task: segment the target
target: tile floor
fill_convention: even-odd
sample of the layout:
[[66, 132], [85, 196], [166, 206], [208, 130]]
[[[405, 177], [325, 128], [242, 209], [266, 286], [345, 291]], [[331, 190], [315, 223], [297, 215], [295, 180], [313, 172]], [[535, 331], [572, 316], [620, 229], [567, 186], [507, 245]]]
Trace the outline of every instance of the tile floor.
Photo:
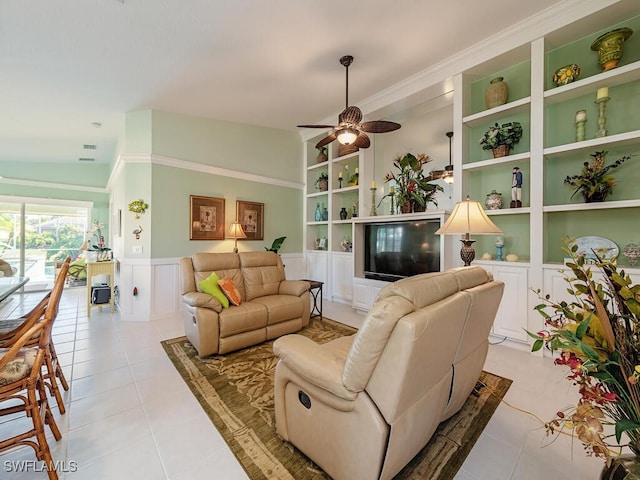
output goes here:
[[[55, 415], [63, 435], [61, 442], [50, 441], [54, 459], [59, 462], [61, 479], [129, 479], [142, 480], [211, 478], [221, 480], [247, 479], [245, 474], [164, 353], [159, 341], [182, 335], [182, 319], [148, 322], [123, 322], [116, 313], [94, 311], [90, 319], [86, 317], [85, 289], [65, 289], [54, 331], [54, 342], [72, 388], [64, 395], [68, 413], [61, 415], [55, 408]], [[600, 460], [586, 458], [579, 443], [565, 437], [550, 444], [540, 423], [534, 418], [502, 403], [457, 475], [456, 480], [597, 479], [602, 465]], [[504, 399], [515, 407], [533, 412], [541, 418], [550, 418], [556, 410], [573, 403], [576, 393], [559, 368], [549, 360], [503, 346], [491, 346], [485, 369], [515, 381]], [[21, 448], [0, 454], [0, 477], [14, 480], [47, 478], [45, 472], [16, 472], [17, 461], [35, 459], [31, 448]], [[8, 318], [29, 310], [44, 294], [34, 293], [15, 296], [0, 305], [0, 318]], [[325, 316], [357, 326], [365, 319], [347, 306], [326, 302], [324, 308]], [[16, 431], [25, 420], [20, 418], [0, 419], [0, 436]]]

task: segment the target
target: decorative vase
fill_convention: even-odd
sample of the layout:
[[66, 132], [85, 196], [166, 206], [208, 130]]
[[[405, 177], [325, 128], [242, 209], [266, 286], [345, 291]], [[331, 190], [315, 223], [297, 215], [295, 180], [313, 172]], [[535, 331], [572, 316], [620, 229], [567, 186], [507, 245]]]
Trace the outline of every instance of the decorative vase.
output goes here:
[[582, 192], [584, 201], [586, 203], [604, 202], [605, 201], [607, 196], [608, 196], [608, 192], [597, 192], [593, 194], [589, 194], [585, 192]]
[[598, 52], [599, 58], [599, 63], [602, 67], [604, 72], [617, 67], [619, 62], [623, 55], [623, 43], [632, 35], [633, 31], [631, 28], [624, 27], [613, 30], [602, 35], [595, 40], [591, 45], [591, 50]]
[[326, 147], [321, 147], [319, 150], [319, 152], [316, 159], [317, 163], [322, 163], [327, 161], [328, 160]]
[[328, 180], [326, 179], [322, 179], [318, 180], [318, 189], [321, 191], [327, 191], [328, 189]]
[[426, 211], [426, 202], [424, 206], [415, 201], [412, 201], [411, 203], [413, 212], [422, 212]]
[[339, 213], [340, 219], [342, 220], [346, 220], [348, 215], [348, 214], [345, 207], [342, 207]]
[[328, 221], [328, 211], [326, 207], [323, 207], [322, 216], [322, 221]]
[[320, 204], [318, 202], [316, 205], [314, 218], [316, 222], [322, 221], [322, 212], [320, 208]]
[[399, 205], [400, 211], [402, 213], [411, 213], [412, 211], [412, 206], [410, 201], [409, 200], [405, 200], [402, 204]]
[[560, 86], [565, 85], [571, 83], [576, 80], [580, 72], [580, 67], [576, 64], [569, 64], [560, 68], [553, 74], [552, 79], [556, 86]]
[[509, 91], [508, 84], [503, 81], [503, 77], [496, 77], [490, 81], [490, 84], [485, 93], [485, 101], [487, 108], [493, 108], [507, 103]]
[[503, 204], [502, 194], [495, 191], [497, 190], [492, 190], [490, 194], [486, 194], [485, 205], [488, 210], [497, 210], [502, 208]]
[[632, 454], [625, 454], [613, 459], [609, 465], [605, 465], [600, 476], [600, 480], [624, 480], [628, 478], [637, 478], [640, 474], [640, 459], [636, 456]]
[[498, 158], [508, 156], [510, 151], [510, 147], [507, 145], [500, 145], [492, 149], [493, 156], [494, 158]]
[[640, 246], [632, 242], [624, 246], [623, 253], [624, 257], [626, 257], [629, 263], [629, 265], [633, 267], [637, 264], [638, 258], [640, 258]]

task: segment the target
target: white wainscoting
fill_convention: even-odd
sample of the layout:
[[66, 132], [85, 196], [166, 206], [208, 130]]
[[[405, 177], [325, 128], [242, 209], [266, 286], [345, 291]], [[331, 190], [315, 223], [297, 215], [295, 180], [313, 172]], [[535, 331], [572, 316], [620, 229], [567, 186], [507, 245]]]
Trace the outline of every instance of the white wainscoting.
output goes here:
[[[177, 322], [182, 320], [179, 275], [179, 257], [174, 258], [136, 259], [120, 259], [119, 276], [117, 283], [119, 290], [119, 306], [122, 319], [128, 321], [149, 321], [170, 318], [175, 318]], [[296, 254], [282, 254], [282, 260], [285, 265], [286, 278], [291, 279], [305, 278], [306, 268], [305, 258], [301, 252]], [[137, 291], [137, 295], [133, 295], [134, 287]]]

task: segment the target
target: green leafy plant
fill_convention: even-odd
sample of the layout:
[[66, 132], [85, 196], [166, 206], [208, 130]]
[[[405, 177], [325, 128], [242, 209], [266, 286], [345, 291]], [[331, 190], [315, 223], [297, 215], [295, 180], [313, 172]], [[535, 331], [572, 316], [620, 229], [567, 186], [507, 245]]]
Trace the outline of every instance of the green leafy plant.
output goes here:
[[485, 132], [480, 140], [480, 144], [484, 150], [491, 150], [498, 147], [498, 146], [505, 145], [510, 149], [519, 142], [523, 134], [523, 130], [521, 124], [515, 121], [500, 125], [496, 123]]
[[[587, 262], [585, 253], [578, 254], [578, 247], [572, 238], [566, 237], [564, 250], [570, 257], [566, 264], [570, 271], [564, 277], [568, 285], [567, 292], [574, 298], [570, 302], [552, 300], [549, 295], [542, 296], [539, 289], [537, 293], [542, 302], [534, 308], [545, 318], [545, 329], [535, 334], [528, 332], [535, 340], [531, 350], [536, 351], [545, 346], [551, 350], [560, 352], [554, 363], [569, 367], [568, 379], [579, 388], [580, 397], [576, 406], [557, 413], [555, 418], [545, 424], [548, 435], [554, 435], [568, 429], [584, 444], [587, 454], [609, 459], [618, 454], [623, 435], [629, 439], [627, 445], [636, 456], [640, 456], [640, 285], [634, 285], [624, 270], [618, 271], [615, 260], [606, 260], [595, 250], [596, 263], [591, 265]], [[613, 426], [613, 434], [608, 433], [606, 426]], [[592, 267], [599, 271], [595, 276]]]
[[284, 236], [286, 237], [279, 237], [274, 240], [270, 248], [265, 246], [265, 250], [277, 253], [286, 239], [288, 237]]
[[621, 166], [625, 161], [630, 159], [629, 155], [621, 157], [611, 164], [605, 167], [605, 158], [608, 152], [606, 151], [598, 151], [591, 155], [592, 160], [584, 163], [580, 174], [576, 175], [568, 176], [564, 179], [564, 183], [574, 188], [571, 198], [579, 191], [583, 196], [586, 202], [597, 201], [604, 201], [608, 195], [612, 193], [613, 189], [616, 184], [615, 179], [609, 172]]
[[437, 207], [436, 193], [443, 190], [442, 186], [429, 183], [424, 174], [423, 165], [431, 161], [431, 158], [423, 153], [421, 153], [416, 156], [411, 153], [407, 153], [398, 157], [393, 161], [393, 165], [400, 171], [396, 173], [392, 172], [387, 173], [384, 179], [385, 183], [390, 181], [394, 181], [395, 194], [399, 206], [407, 201], [414, 202], [422, 207], [426, 207], [428, 203], [434, 203]]

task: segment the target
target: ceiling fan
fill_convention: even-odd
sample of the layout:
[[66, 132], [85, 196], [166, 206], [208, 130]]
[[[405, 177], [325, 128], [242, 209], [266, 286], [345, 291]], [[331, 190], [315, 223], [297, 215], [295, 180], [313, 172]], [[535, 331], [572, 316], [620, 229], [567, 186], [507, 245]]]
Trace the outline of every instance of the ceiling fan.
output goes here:
[[338, 125], [298, 125], [299, 128], [332, 128], [333, 132], [321, 140], [316, 144], [316, 148], [320, 148], [332, 142], [337, 139], [342, 145], [353, 145], [359, 148], [368, 148], [370, 145], [370, 140], [366, 133], [385, 133], [399, 129], [401, 125], [395, 122], [380, 120], [360, 123], [362, 119], [362, 112], [357, 106], [349, 106], [348, 97], [348, 68], [354, 60], [353, 56], [349, 55], [345, 55], [340, 58], [340, 62], [346, 69], [346, 104], [345, 109], [338, 115]]

